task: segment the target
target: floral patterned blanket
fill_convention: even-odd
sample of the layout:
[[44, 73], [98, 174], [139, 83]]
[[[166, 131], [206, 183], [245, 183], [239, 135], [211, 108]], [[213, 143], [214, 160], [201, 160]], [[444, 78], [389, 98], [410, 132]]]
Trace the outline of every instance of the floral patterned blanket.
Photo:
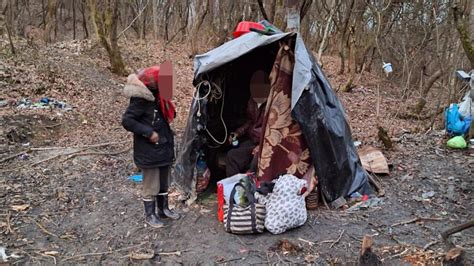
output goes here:
[[291, 103], [292, 77], [294, 65], [294, 55], [290, 48], [286, 45], [282, 45], [276, 58], [272, 71], [270, 75], [271, 89], [267, 102], [263, 124], [264, 124], [263, 135], [260, 141], [258, 156], [258, 163], [257, 176], [260, 181], [270, 181], [278, 177], [283, 174], [291, 174], [301, 178], [308, 170], [311, 165], [311, 160], [309, 151], [305, 140], [298, 123], [291, 118]]

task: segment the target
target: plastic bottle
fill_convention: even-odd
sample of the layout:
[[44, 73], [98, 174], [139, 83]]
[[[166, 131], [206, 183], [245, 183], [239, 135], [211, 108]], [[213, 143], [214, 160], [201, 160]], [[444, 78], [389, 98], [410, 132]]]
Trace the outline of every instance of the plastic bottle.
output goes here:
[[204, 154], [203, 152], [200, 152], [196, 163], [196, 178], [197, 182], [196, 187], [198, 193], [202, 192], [207, 188], [210, 178], [210, 173], [208, 169]]
[[206, 170], [207, 166], [204, 153], [202, 151], [200, 152], [199, 153], [198, 158], [196, 164], [197, 172], [198, 176], [201, 176], [204, 172]]
[[231, 143], [234, 148], [238, 147], [239, 146], [239, 142], [236, 136], [235, 135], [232, 137], [232, 141]]

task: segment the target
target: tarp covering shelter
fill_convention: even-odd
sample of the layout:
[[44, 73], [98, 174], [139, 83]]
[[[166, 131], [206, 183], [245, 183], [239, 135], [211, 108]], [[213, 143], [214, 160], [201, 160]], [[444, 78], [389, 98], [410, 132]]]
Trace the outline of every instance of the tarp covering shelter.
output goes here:
[[[287, 118], [298, 124], [310, 156], [310, 160], [316, 171], [318, 179], [318, 188], [328, 203], [346, 197], [357, 191], [370, 195], [372, 190], [370, 186], [367, 172], [363, 169], [351, 136], [350, 128], [346, 119], [344, 109], [324, 74], [311, 53], [306, 48], [299, 34], [278, 32], [272, 35], [265, 35], [254, 32], [250, 32], [228, 42], [204, 54], [196, 56], [194, 60], [194, 84], [197, 90], [192, 103], [186, 128], [179, 147], [174, 176], [175, 184], [190, 198], [195, 198], [196, 172], [196, 163], [203, 150], [209, 165], [217, 165], [219, 154], [225, 154], [225, 149], [221, 143], [225, 141], [228, 133], [242, 123], [241, 118], [245, 116], [245, 105], [250, 96], [248, 89], [252, 73], [259, 70], [269, 73], [275, 70], [275, 62], [279, 60], [282, 44], [289, 48], [292, 70], [289, 86], [291, 105], [291, 116]], [[214, 173], [218, 172], [217, 166], [210, 169]], [[202, 90], [203, 83], [208, 84], [212, 84]], [[217, 90], [211, 92], [213, 83]]]

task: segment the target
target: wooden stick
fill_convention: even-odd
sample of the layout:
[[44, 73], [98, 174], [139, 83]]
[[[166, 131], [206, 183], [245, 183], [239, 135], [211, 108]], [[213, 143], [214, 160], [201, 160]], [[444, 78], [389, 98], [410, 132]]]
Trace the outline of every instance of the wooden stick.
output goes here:
[[440, 240], [434, 240], [436, 241], [432, 241], [427, 244], [423, 247], [423, 251], [425, 251], [430, 247], [440, 242], [438, 241]]
[[49, 258], [52, 258], [54, 262], [54, 265], [57, 265], [57, 262], [55, 257], [51, 255], [44, 254], [40, 252], [36, 251], [37, 252], [33, 252], [41, 256]]
[[41, 147], [31, 148], [32, 151], [42, 151], [46, 150], [65, 149], [84, 148], [95, 148], [113, 145], [116, 145], [129, 143], [129, 141], [124, 141], [120, 142], [112, 142], [95, 144], [87, 145], [83, 145], [67, 147]]
[[87, 256], [92, 256], [105, 255], [121, 251], [135, 248], [139, 247], [145, 244], [147, 242], [143, 242], [143, 243], [136, 245], [119, 249], [110, 251], [103, 252], [87, 253], [77, 255], [66, 258], [60, 262], [64, 262], [70, 260]]
[[59, 154], [55, 155], [51, 157], [41, 160], [30, 165], [30, 167], [33, 167], [42, 163], [45, 162], [55, 159], [61, 156], [63, 154]]
[[11, 223], [10, 218], [11, 220], [11, 214], [9, 210], [7, 213], [6, 223], [7, 225], [6, 234], [12, 233], [13, 235], [14, 231], [11, 227]]
[[51, 236], [53, 236], [57, 238], [60, 238], [57, 235], [50, 232], [43, 226], [38, 222], [32, 218], [29, 217], [29, 219], [35, 223], [43, 232]]
[[86, 149], [82, 149], [80, 150], [68, 153], [62, 154], [58, 154], [53, 156], [40, 161], [34, 163], [29, 166], [32, 167], [33, 167], [40, 164], [45, 162], [48, 161], [55, 159], [62, 156], [68, 156], [74, 154], [79, 153], [85, 150]]
[[45, 125], [44, 128], [49, 129], [62, 125], [63, 123], [62, 122], [57, 124], [51, 125]]
[[61, 162], [64, 162], [73, 158], [80, 156], [98, 155], [104, 155], [113, 156], [127, 152], [131, 149], [130, 147], [126, 149], [121, 151], [115, 152], [95, 152], [75, 153], [70, 155]]
[[441, 235], [443, 239], [448, 246], [454, 246], [448, 239], [449, 236], [453, 234], [461, 231], [474, 226], [474, 219], [464, 223], [450, 228], [441, 233]]
[[328, 204], [324, 195], [322, 192], [322, 191], [320, 192], [321, 198], [322, 200], [324, 205], [325, 205], [328, 210], [332, 210], [331, 209]]
[[445, 218], [428, 217], [418, 217], [402, 222], [396, 223], [392, 225], [391, 226], [391, 227], [395, 227], [396, 226], [408, 224], [416, 222], [425, 221], [443, 221], [444, 219]]
[[173, 255], [180, 256], [182, 255], [182, 251], [174, 251], [172, 252], [161, 252], [157, 254], [160, 256], [171, 256]]
[[331, 248], [340, 241], [345, 231], [345, 229], [343, 229], [337, 240], [333, 242], [330, 246], [330, 248]]
[[246, 257], [237, 257], [239, 258], [235, 258], [226, 260], [219, 262], [215, 262], [218, 264], [224, 264], [230, 262], [240, 260], [242, 260]]
[[9, 160], [21, 155], [30, 151], [30, 149], [27, 149], [27, 150], [20, 152], [4, 158], [0, 160], [0, 163], [2, 163]]
[[406, 243], [399, 240], [393, 235], [389, 236], [392, 237], [390, 238], [399, 244], [399, 245], [403, 246], [407, 246], [407, 245]]
[[315, 245], [315, 242], [314, 242], [300, 238], [298, 238], [298, 240], [306, 243], [310, 245], [311, 246]]

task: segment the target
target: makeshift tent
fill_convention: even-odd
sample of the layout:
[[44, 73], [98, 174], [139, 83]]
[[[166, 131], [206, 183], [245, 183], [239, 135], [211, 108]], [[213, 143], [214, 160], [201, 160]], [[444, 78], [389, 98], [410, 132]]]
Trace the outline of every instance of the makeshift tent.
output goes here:
[[[222, 158], [230, 147], [220, 144], [226, 141], [228, 134], [244, 122], [247, 102], [250, 96], [249, 84], [253, 74], [258, 71], [269, 73], [272, 86], [266, 109], [267, 115], [265, 120], [267, 124], [260, 143], [258, 175], [262, 176], [272, 174], [277, 178], [276, 169], [290, 160], [291, 166], [284, 165], [288, 171], [306, 171], [311, 163], [314, 167], [318, 178], [318, 188], [327, 201], [331, 202], [347, 197], [353, 193], [372, 194], [367, 172], [363, 169], [351, 136], [350, 128], [346, 119], [344, 109], [312, 54], [307, 49], [298, 33], [284, 33], [275, 29], [276, 33], [271, 35], [250, 32], [228, 42], [204, 54], [196, 56], [194, 60], [194, 82], [196, 90], [189, 114], [187, 125], [180, 144], [174, 174], [174, 182], [192, 201], [196, 196], [196, 163], [205, 153], [205, 160], [213, 176], [224, 179], [225, 175], [221, 170]], [[275, 120], [268, 116], [274, 111], [278, 114], [279, 123], [284, 125], [284, 130], [273, 130]], [[287, 110], [277, 106], [282, 100], [287, 99]], [[278, 145], [280, 149], [267, 149], [272, 145]], [[275, 143], [275, 139], [282, 141], [286, 136], [288, 141]], [[262, 22], [266, 27], [273, 27], [266, 22]], [[293, 135], [300, 137], [290, 139]], [[282, 164], [279, 159], [284, 159]]]

